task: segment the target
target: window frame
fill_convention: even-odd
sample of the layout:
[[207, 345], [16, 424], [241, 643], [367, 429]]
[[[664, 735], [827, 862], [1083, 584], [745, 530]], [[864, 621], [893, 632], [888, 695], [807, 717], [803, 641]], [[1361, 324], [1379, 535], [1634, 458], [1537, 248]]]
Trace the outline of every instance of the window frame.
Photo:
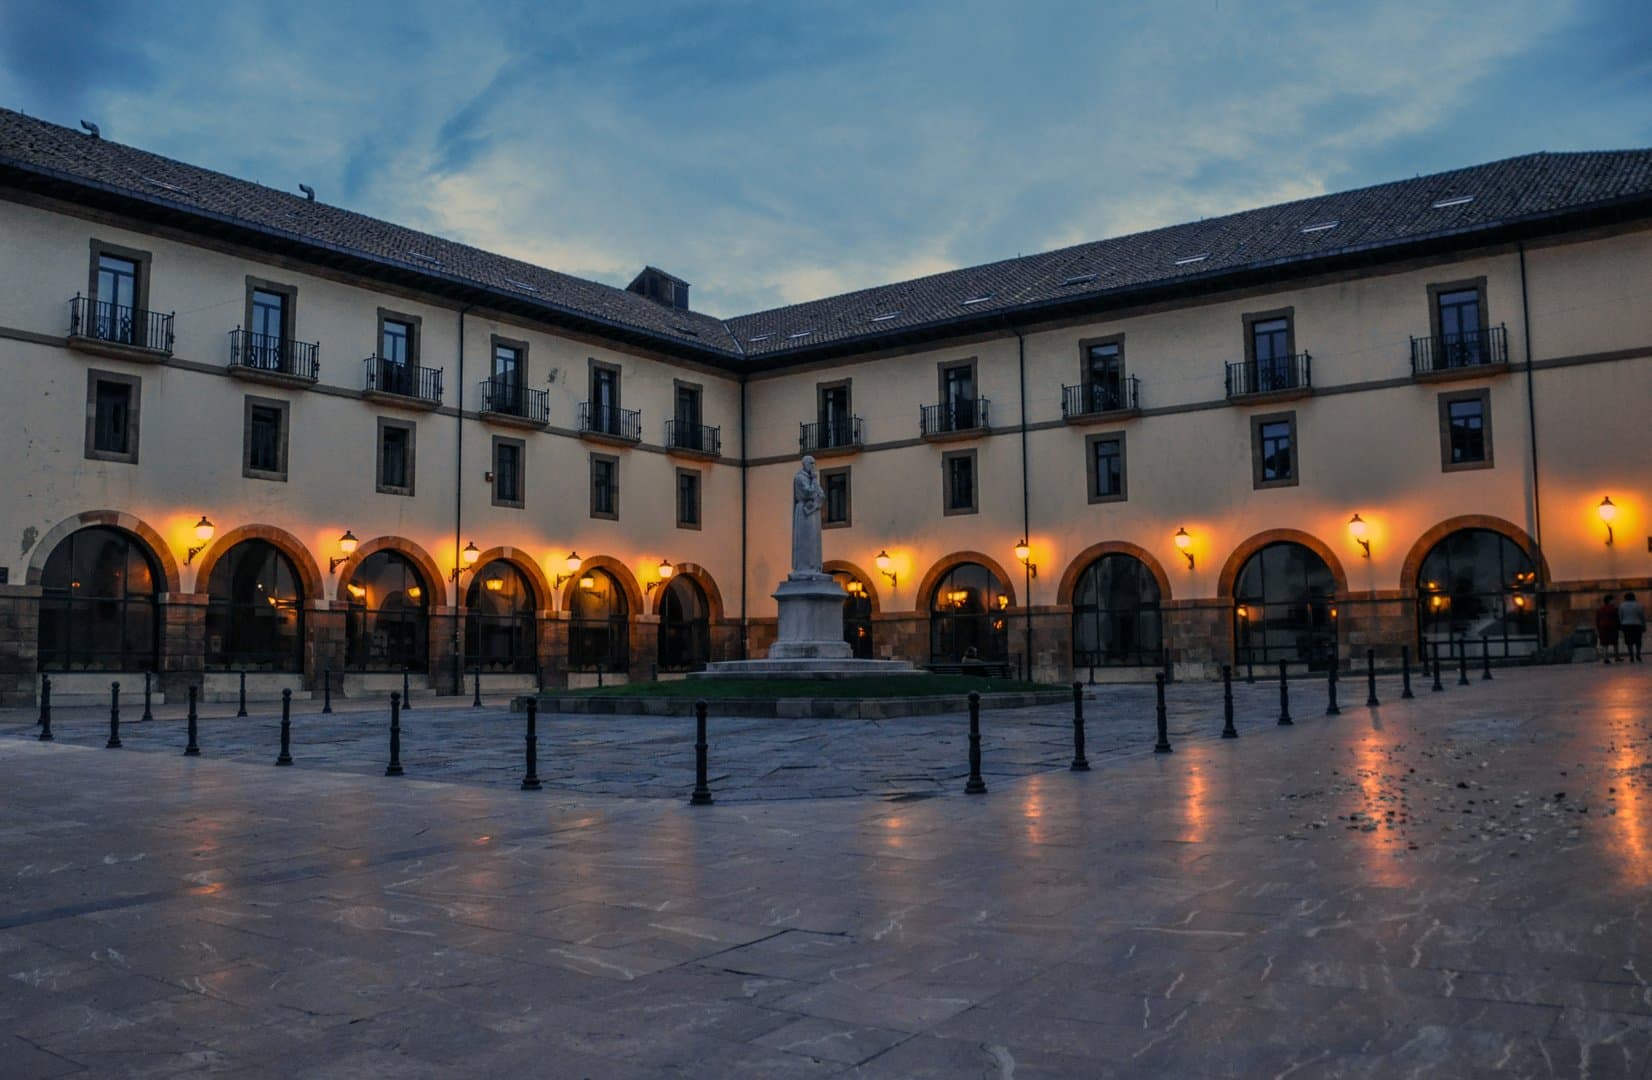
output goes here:
[[137, 278], [134, 291], [134, 310], [148, 312], [151, 270], [153, 256], [150, 252], [104, 241], [95, 237], [90, 239], [90, 250], [87, 295], [95, 309], [99, 299], [97, 291], [100, 257], [105, 254], [135, 262], [137, 268]]
[[1443, 330], [1440, 317], [1439, 298], [1442, 294], [1472, 290], [1478, 292], [1479, 324], [1478, 328], [1483, 338], [1490, 326], [1487, 305], [1487, 276], [1428, 284], [1427, 289], [1431, 337], [1436, 341], [1442, 341]]
[[[290, 401], [253, 395], [244, 395], [242, 475], [246, 478], [286, 482], [289, 476], [291, 431]], [[280, 415], [279, 467], [273, 470], [257, 468], [252, 464], [252, 419], [255, 408], [272, 408]]]
[[[1257, 414], [1250, 417], [1253, 475], [1253, 489], [1258, 490], [1299, 486], [1301, 477], [1301, 454], [1300, 437], [1295, 410], [1282, 412]], [[1287, 478], [1270, 480], [1264, 478], [1263, 425], [1286, 422], [1289, 426], [1291, 475]]]
[[[852, 489], [851, 466], [840, 466], [832, 468], [818, 470], [821, 486], [828, 496], [823, 500], [821, 520], [823, 529], [835, 529], [851, 527], [853, 522], [852, 501]], [[844, 487], [844, 518], [839, 521], [833, 521], [828, 516], [830, 501], [828, 478], [843, 477]]]
[[[677, 529], [700, 531], [703, 523], [703, 497], [704, 473], [697, 469], [679, 467], [675, 468], [674, 486], [674, 513]], [[689, 522], [682, 517], [682, 483], [685, 478], [692, 478], [694, 482], [694, 519]]]
[[1126, 353], [1126, 333], [1120, 333], [1081, 339], [1078, 344], [1078, 384], [1084, 388], [1087, 396], [1091, 385], [1090, 356], [1093, 349], [1114, 346], [1117, 350], [1118, 374], [1121, 390], [1128, 377]]
[[1286, 334], [1287, 356], [1294, 357], [1298, 354], [1295, 333], [1294, 305], [1271, 310], [1243, 313], [1242, 318], [1244, 341], [1244, 352], [1246, 364], [1254, 368], [1257, 362], [1255, 328], [1256, 323], [1282, 319], [1286, 320]]
[[[89, 460], [133, 464], [139, 464], [141, 397], [141, 377], [97, 369], [89, 369], [87, 375], [87, 395], [84, 457]], [[127, 386], [129, 390], [128, 413], [128, 450], [121, 452], [100, 449], [96, 446], [98, 429], [97, 399], [99, 383], [109, 383]]]
[[937, 387], [936, 404], [945, 405], [949, 402], [947, 395], [947, 371], [966, 367], [970, 374], [970, 382], [973, 389], [973, 400], [978, 402], [982, 396], [982, 390], [979, 375], [978, 357], [971, 356], [967, 358], [938, 361], [936, 366], [937, 378]]
[[384, 332], [386, 322], [395, 322], [405, 324], [409, 327], [407, 366], [415, 368], [420, 367], [422, 346], [422, 317], [381, 307], [377, 311], [377, 331], [373, 355], [390, 362], [383, 354]]
[[[617, 364], [599, 360], [593, 357], [588, 359], [587, 401], [594, 411], [597, 403], [597, 376], [599, 372], [611, 373], [613, 377], [613, 397], [612, 408], [617, 412], [623, 408], [623, 387], [622, 368]], [[673, 418], [675, 415], [675, 401], [673, 396]]]
[[[492, 505], [500, 508], [524, 509], [526, 493], [526, 470], [527, 460], [525, 440], [507, 436], [493, 435], [491, 439], [490, 460], [492, 481], [490, 485]], [[515, 499], [506, 498], [500, 492], [499, 450], [503, 446], [514, 448], [517, 456], [517, 491]]]
[[278, 340], [283, 348], [287, 342], [298, 341], [297, 326], [297, 305], [298, 287], [249, 275], [245, 279], [244, 316], [242, 326], [248, 334], [253, 333], [253, 296], [255, 291], [263, 291], [283, 296], [282, 325]]
[[[614, 455], [591, 453], [589, 457], [589, 487], [590, 505], [589, 516], [594, 519], [619, 521], [620, 503], [620, 481], [619, 472], [620, 458]], [[599, 462], [611, 467], [611, 509], [606, 511], [599, 510], [597, 475]]]
[[672, 393], [672, 419], [680, 424], [687, 422], [678, 412], [679, 397], [685, 391], [692, 393], [694, 404], [694, 416], [691, 423], [696, 427], [704, 427], [705, 405], [703, 384], [674, 378]]
[[[1125, 432], [1121, 430], [1096, 433], [1085, 436], [1087, 501], [1091, 504], [1121, 502], [1128, 501], [1128, 463]], [[1101, 442], [1116, 442], [1118, 449], [1120, 478], [1118, 493], [1104, 495], [1096, 493], [1098, 472], [1095, 448]]]
[[[979, 513], [979, 501], [980, 480], [977, 448], [943, 452], [941, 459], [943, 516], [973, 515]], [[970, 503], [967, 507], [954, 507], [950, 505], [952, 461], [966, 458], [970, 463], [971, 484]]]
[[[377, 493], [410, 497], [415, 496], [416, 474], [416, 421], [379, 416], [377, 420], [375, 447], [375, 476]], [[407, 432], [405, 471], [407, 482], [405, 486], [390, 485], [386, 480], [384, 455], [385, 432], [391, 429]]]
[[[1495, 464], [1491, 399], [1489, 386], [1476, 389], [1447, 392], [1437, 395], [1440, 434], [1441, 472], [1460, 472], [1494, 468]], [[1481, 433], [1485, 456], [1480, 460], [1468, 462], [1453, 462], [1451, 454], [1451, 419], [1450, 410], [1452, 404], [1472, 400], [1480, 401], [1481, 406]]]
[[522, 390], [529, 386], [529, 345], [527, 341], [507, 338], [497, 334], [490, 334], [489, 351], [489, 372], [488, 377], [490, 381], [498, 379], [497, 350], [502, 347], [514, 350], [516, 354], [517, 389]]

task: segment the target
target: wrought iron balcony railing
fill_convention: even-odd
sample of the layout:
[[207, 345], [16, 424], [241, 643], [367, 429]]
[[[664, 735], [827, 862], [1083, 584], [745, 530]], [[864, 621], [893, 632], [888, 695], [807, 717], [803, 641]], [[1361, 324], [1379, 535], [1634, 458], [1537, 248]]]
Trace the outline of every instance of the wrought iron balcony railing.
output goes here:
[[366, 391], [398, 396], [432, 404], [440, 404], [443, 394], [443, 371], [390, 360], [379, 356], [371, 356], [364, 359]]
[[1411, 368], [1414, 376], [1433, 374], [1447, 370], [1507, 363], [1506, 333], [1503, 324], [1475, 331], [1410, 339], [1411, 351]]
[[1137, 376], [1127, 376], [1114, 385], [1103, 382], [1094, 382], [1077, 385], [1064, 385], [1062, 389], [1062, 408], [1064, 417], [1068, 419], [1112, 413], [1132, 411], [1138, 408], [1138, 390], [1139, 382]]
[[1226, 367], [1226, 392], [1229, 399], [1254, 395], [1306, 390], [1311, 388], [1311, 355], [1304, 353], [1253, 361], [1229, 363]]
[[921, 406], [921, 435], [930, 436], [983, 429], [988, 426], [989, 400], [984, 398], [960, 398], [934, 405]]
[[502, 378], [488, 378], [480, 383], [481, 400], [480, 411], [506, 417], [513, 417], [545, 425], [549, 419], [548, 391], [531, 389], [524, 386], [517, 380]]
[[720, 428], [712, 426], [688, 423], [674, 419], [666, 422], [665, 429], [666, 447], [711, 455], [720, 455]]
[[78, 294], [69, 302], [70, 312], [69, 337], [89, 339], [167, 354], [171, 354], [174, 338], [172, 313], [162, 313], [95, 300]]
[[580, 407], [579, 421], [581, 433], [597, 435], [632, 442], [640, 442], [642, 436], [640, 410], [628, 410], [613, 406], [593, 405], [589, 402], [583, 402]]
[[800, 424], [800, 452], [809, 453], [833, 449], [842, 449], [863, 446], [862, 420], [859, 416], [832, 417], [824, 421]]
[[318, 343], [308, 343], [238, 329], [230, 333], [230, 367], [250, 371], [289, 376], [314, 382], [319, 378]]

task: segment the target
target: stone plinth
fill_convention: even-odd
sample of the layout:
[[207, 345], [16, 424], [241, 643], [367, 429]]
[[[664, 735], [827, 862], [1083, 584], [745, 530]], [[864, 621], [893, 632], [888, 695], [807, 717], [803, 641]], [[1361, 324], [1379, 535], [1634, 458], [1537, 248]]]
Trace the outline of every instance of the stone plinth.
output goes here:
[[920, 673], [908, 662], [855, 659], [843, 635], [844, 590], [829, 574], [796, 572], [780, 583], [774, 595], [779, 607], [778, 638], [770, 648], [766, 659], [708, 663], [704, 671], [693, 673], [690, 678], [844, 679]]

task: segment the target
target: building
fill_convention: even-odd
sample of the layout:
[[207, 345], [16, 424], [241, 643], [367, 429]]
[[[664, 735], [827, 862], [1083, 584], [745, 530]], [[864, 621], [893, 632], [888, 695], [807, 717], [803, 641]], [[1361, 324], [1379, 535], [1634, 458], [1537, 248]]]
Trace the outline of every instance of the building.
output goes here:
[[1517, 658], [1565, 642], [1605, 591], [1652, 588], [1647, 502], [1652, 472], [1652, 151], [1534, 155], [1231, 215], [724, 320], [692, 310], [687, 282], [649, 266], [624, 290], [589, 282], [0, 110], [0, 360], [11, 384], [0, 410], [0, 449], [10, 464], [0, 519], [0, 699], [33, 701], [41, 672], [71, 698], [155, 671], [165, 694], [195, 682], [224, 697], [246, 671], [252, 692], [383, 689], [453, 692], [477, 669], [491, 689], [649, 677], [765, 650], [774, 633], [773, 585], [786, 572], [789, 482], [804, 451], [817, 457], [828, 493], [826, 557], [849, 589], [844, 632], [862, 654], [949, 663], [971, 650], [1047, 677], [1213, 676], [1222, 663], [1307, 667], [1405, 649]]

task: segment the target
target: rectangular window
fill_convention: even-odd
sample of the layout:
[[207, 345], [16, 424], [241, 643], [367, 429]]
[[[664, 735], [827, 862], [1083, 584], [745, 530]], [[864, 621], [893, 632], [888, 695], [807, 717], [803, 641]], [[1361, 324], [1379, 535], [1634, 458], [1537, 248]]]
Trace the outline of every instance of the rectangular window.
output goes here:
[[677, 518], [676, 523], [678, 528], [699, 529], [701, 522], [700, 494], [701, 490], [701, 474], [697, 471], [689, 469], [677, 469]]
[[619, 458], [610, 456], [593, 454], [590, 458], [590, 517], [618, 520], [618, 482]]
[[288, 428], [289, 404], [283, 400], [252, 397], [245, 398], [243, 462], [243, 475], [247, 477], [283, 481], [287, 480], [289, 435]]
[[698, 427], [701, 423], [701, 388], [691, 384], [676, 382], [675, 387], [674, 418], [681, 427]]
[[89, 459], [137, 464], [138, 459], [138, 410], [141, 381], [135, 377], [116, 373], [93, 370], [88, 372], [87, 418], [85, 456]]
[[976, 368], [974, 360], [965, 363], [941, 365], [939, 371], [941, 400], [944, 410], [941, 431], [966, 430], [978, 426], [978, 394], [976, 384]]
[[817, 387], [817, 411], [818, 433], [817, 444], [821, 449], [848, 446], [853, 442], [852, 422], [851, 387], [848, 381], [838, 383], [824, 384]]
[[1255, 488], [1293, 486], [1298, 483], [1298, 454], [1295, 433], [1295, 417], [1293, 412], [1252, 417], [1253, 461], [1253, 484]]
[[943, 455], [943, 513], [948, 515], [977, 513], [976, 450], [949, 452]]
[[378, 421], [378, 451], [377, 492], [410, 496], [414, 494], [414, 453], [415, 425], [411, 422], [392, 420], [381, 417]]
[[589, 398], [591, 430], [601, 433], [616, 435], [621, 435], [620, 400], [620, 373], [618, 368], [591, 361], [589, 376], [590, 391]]
[[1251, 369], [1248, 380], [1250, 392], [1259, 393], [1295, 389], [1300, 383], [1294, 360], [1294, 309], [1287, 308], [1268, 312], [1244, 314], [1246, 362]]
[[1086, 440], [1087, 451], [1088, 499], [1091, 504], [1126, 500], [1125, 437], [1123, 433], [1108, 433], [1088, 436]]
[[1112, 411], [1125, 407], [1122, 341], [1114, 340], [1088, 344], [1085, 348], [1083, 379], [1085, 411], [1091, 413]]
[[522, 349], [517, 346], [495, 342], [494, 347], [491, 378], [498, 384], [520, 387], [523, 383], [524, 375], [522, 356]]
[[1438, 354], [1435, 365], [1440, 368], [1455, 368], [1487, 363], [1491, 358], [1488, 353], [1490, 343], [1486, 333], [1485, 278], [1430, 286], [1432, 331], [1437, 341]]
[[91, 246], [91, 267], [88, 287], [91, 301], [87, 327], [83, 332], [100, 340], [149, 348], [163, 348], [167, 343], [149, 339], [150, 331], [146, 314], [149, 253], [92, 240]]
[[396, 365], [407, 365], [415, 362], [414, 327], [410, 322], [387, 317], [382, 319], [380, 327], [381, 344], [380, 355], [388, 363]]
[[1452, 471], [1490, 468], [1493, 464], [1491, 418], [1489, 390], [1482, 389], [1439, 395], [1442, 471]]
[[523, 508], [525, 504], [525, 443], [518, 439], [496, 436], [493, 439], [493, 505], [511, 508]]
[[825, 494], [825, 504], [823, 510], [823, 527], [845, 527], [851, 525], [850, 480], [850, 468], [844, 467], [820, 471], [820, 478]]
[[245, 316], [248, 333], [241, 362], [244, 366], [273, 371], [290, 371], [289, 340], [295, 336], [296, 289], [277, 283], [249, 277], [247, 281], [247, 296]]

